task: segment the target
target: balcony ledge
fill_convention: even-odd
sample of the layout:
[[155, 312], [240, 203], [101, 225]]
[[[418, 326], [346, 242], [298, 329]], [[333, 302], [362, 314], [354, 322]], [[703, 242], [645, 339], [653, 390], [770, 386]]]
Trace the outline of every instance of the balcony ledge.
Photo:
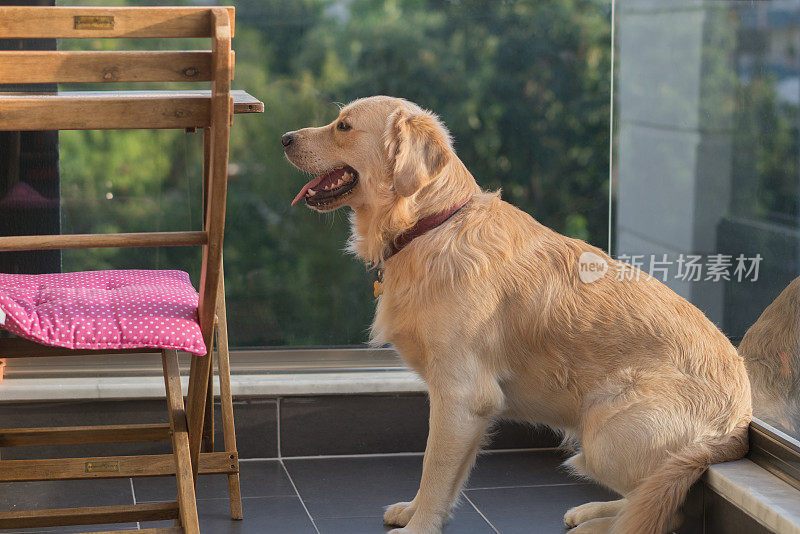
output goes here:
[[768, 529], [774, 532], [784, 534], [800, 534], [800, 491], [749, 460], [743, 459], [737, 461], [712, 465], [704, 476], [704, 481], [709, 487]]
[[[405, 369], [341, 372], [313, 372], [250, 374], [232, 374], [232, 392], [235, 397], [248, 397], [388, 393], [417, 393], [427, 391], [424, 382], [414, 373]], [[111, 377], [33, 378], [5, 379], [0, 386], [0, 402], [20, 402], [66, 400], [94, 400], [164, 398], [164, 378], [151, 376], [132, 377], [119, 376]], [[189, 378], [183, 377], [184, 392]], [[218, 395], [218, 385], [215, 380], [215, 390]]]

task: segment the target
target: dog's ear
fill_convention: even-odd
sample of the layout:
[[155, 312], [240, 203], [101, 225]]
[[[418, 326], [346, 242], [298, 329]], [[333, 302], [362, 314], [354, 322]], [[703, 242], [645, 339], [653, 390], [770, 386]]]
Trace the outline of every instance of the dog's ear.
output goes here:
[[400, 107], [389, 118], [385, 139], [390, 168], [393, 174], [394, 189], [400, 195], [406, 197], [410, 196], [429, 183], [439, 175], [450, 160], [452, 150], [449, 134], [436, 116], [429, 112], [411, 113]]

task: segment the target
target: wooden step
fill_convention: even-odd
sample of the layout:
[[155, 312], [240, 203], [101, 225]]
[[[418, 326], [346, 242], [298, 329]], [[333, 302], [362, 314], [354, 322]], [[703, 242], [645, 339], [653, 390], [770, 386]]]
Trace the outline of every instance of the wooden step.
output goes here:
[[[0, 39], [51, 38], [158, 38], [214, 37], [215, 26], [209, 18], [210, 7], [71, 7], [10, 6], [0, 8]], [[232, 36], [234, 31], [235, 9], [227, 6]]]
[[[59, 480], [94, 479], [164, 476], [175, 475], [175, 457], [171, 454], [153, 455], [121, 456], [30, 460], [0, 460], [0, 482], [11, 482]], [[233, 474], [239, 472], [237, 453], [225, 452], [200, 454], [199, 474]]]
[[184, 534], [184, 530], [180, 527], [164, 527], [160, 528], [151, 528], [136, 530], [120, 530], [99, 532], [85, 533], [83, 534]]
[[174, 81], [191, 82], [212, 81], [212, 54], [210, 50], [196, 51], [48, 51], [15, 50], [11, 51], [0, 51], [0, 78], [9, 84], [36, 83], [72, 83], [157, 82]]
[[119, 425], [65, 427], [0, 429], [0, 448], [5, 447], [105, 443], [156, 442], [170, 440], [170, 423], [160, 423], [158, 424], [141, 424]]
[[[0, 93], [0, 130], [58, 130], [190, 128], [209, 127], [211, 119], [211, 92], [206, 90], [188, 90], [184, 91], [99, 91], [65, 92], [54, 94]], [[257, 113], [263, 111], [263, 104], [243, 91], [231, 91], [234, 113]]]
[[[208, 234], [203, 231], [179, 231], [171, 232], [116, 233], [112, 234], [72, 234], [25, 236], [6, 236], [0, 237], [0, 251], [17, 251], [113, 247], [150, 247], [173, 246], [196, 246], [208, 243]], [[0, 111], [4, 102], [0, 98]], [[0, 117], [0, 124], [2, 124], [2, 117]]]
[[17, 528], [58, 526], [115, 523], [168, 520], [177, 518], [179, 514], [178, 503], [173, 501], [160, 503], [144, 503], [132, 505], [36, 510], [5, 512], [0, 512], [0, 528], [7, 529]]

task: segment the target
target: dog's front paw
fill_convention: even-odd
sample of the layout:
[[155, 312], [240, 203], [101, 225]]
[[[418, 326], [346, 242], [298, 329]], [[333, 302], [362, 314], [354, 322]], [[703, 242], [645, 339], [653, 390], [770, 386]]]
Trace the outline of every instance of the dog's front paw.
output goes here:
[[576, 527], [582, 523], [598, 517], [597, 513], [595, 511], [595, 507], [597, 503], [592, 502], [569, 509], [564, 516], [563, 520], [565, 525], [569, 528]]
[[419, 530], [408, 527], [400, 528], [391, 530], [388, 534], [441, 534], [441, 530]]
[[[413, 502], [401, 502], [387, 507], [383, 520], [386, 525], [395, 525], [405, 527], [409, 522], [413, 516], [416, 507]], [[408, 534], [404, 529], [396, 529], [390, 532], [396, 533]]]

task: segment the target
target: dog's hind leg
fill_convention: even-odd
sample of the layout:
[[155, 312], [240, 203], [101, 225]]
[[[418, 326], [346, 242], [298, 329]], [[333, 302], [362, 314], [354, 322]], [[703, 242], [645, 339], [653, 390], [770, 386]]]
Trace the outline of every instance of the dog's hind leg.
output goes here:
[[[610, 534], [614, 533], [616, 517], [610, 516], [608, 517], [599, 517], [587, 520], [574, 528], [567, 530], [568, 534]], [[682, 512], [677, 512], [668, 524], [667, 531], [671, 532], [680, 528], [683, 523], [684, 518]], [[621, 501], [612, 501], [609, 503], [588, 503], [591, 504], [610, 504], [619, 502]]]
[[430, 384], [430, 427], [420, 487], [416, 497], [409, 503], [399, 503], [389, 508], [385, 516], [385, 522], [396, 524], [403, 520], [409, 520], [404, 529], [392, 530], [393, 534], [434, 534], [440, 532], [444, 521], [448, 517], [462, 485], [474, 463], [477, 451], [492, 419], [503, 409], [503, 394], [496, 382], [485, 381], [477, 387], [475, 383], [460, 385], [450, 382], [445, 388]]
[[711, 463], [736, 459], [746, 452], [747, 420], [729, 434], [715, 435], [709, 431], [703, 432], [702, 417], [711, 417], [702, 412], [692, 417], [685, 416], [695, 407], [683, 406], [684, 400], [675, 394], [693, 385], [690, 379], [658, 382], [647, 376], [636, 376], [635, 386], [614, 395], [597, 395], [584, 413], [582, 425], [582, 450], [587, 474], [625, 497], [627, 501], [614, 519], [611, 531], [615, 534], [663, 534], [673, 529], [680, 520], [679, 510], [690, 487]]

